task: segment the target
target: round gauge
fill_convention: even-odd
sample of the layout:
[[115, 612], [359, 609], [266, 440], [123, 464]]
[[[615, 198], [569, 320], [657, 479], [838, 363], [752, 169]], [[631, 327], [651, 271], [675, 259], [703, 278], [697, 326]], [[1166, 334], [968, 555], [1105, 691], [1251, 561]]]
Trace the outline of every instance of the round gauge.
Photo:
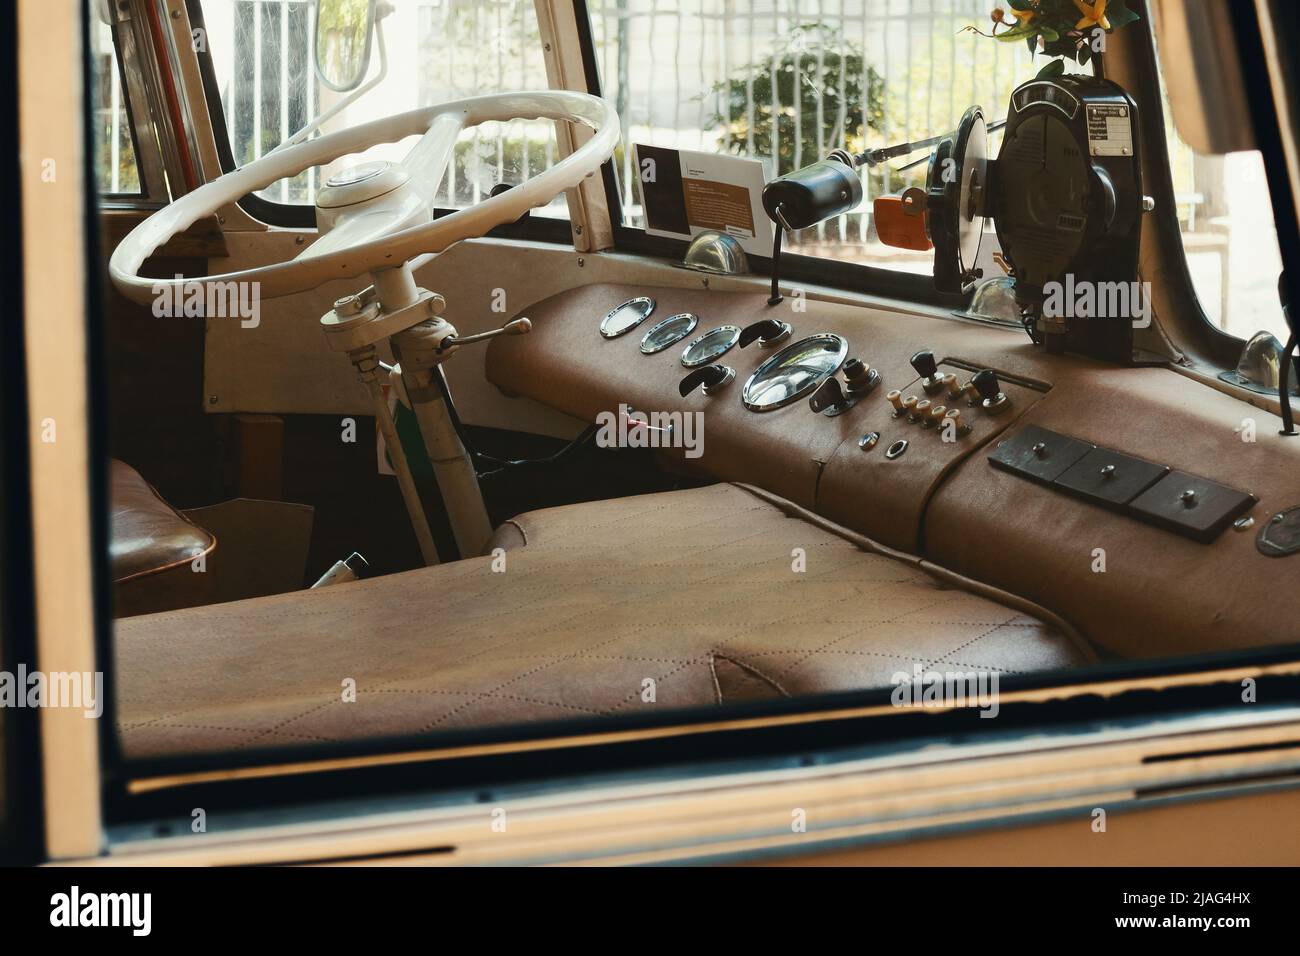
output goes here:
[[823, 333], [804, 338], [786, 346], [771, 356], [752, 373], [742, 389], [742, 403], [751, 411], [760, 412], [780, 408], [797, 400], [814, 390], [823, 380], [837, 372], [847, 357], [848, 343], [839, 334]]
[[640, 325], [653, 311], [656, 304], [654, 299], [642, 296], [631, 299], [617, 306], [604, 316], [600, 324], [600, 334], [606, 338], [615, 338], [628, 332]]
[[652, 327], [641, 340], [640, 349], [643, 354], [653, 354], [661, 351], [678, 342], [695, 329], [698, 323], [698, 317], [690, 313], [681, 313], [666, 318]]
[[724, 354], [735, 345], [739, 338], [742, 329], [733, 325], [723, 325], [709, 330], [690, 342], [683, 351], [681, 358], [681, 365], [691, 368], [710, 363]]

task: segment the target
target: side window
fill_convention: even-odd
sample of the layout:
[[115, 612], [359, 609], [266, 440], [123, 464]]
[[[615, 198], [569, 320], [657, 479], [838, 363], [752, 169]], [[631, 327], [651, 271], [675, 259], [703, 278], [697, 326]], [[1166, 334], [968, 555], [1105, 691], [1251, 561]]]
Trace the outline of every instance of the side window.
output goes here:
[[1182, 140], [1175, 129], [1163, 70], [1160, 75], [1160, 88], [1175, 204], [1185, 258], [1195, 293], [1206, 318], [1219, 329], [1243, 340], [1262, 330], [1271, 333], [1284, 343], [1289, 334], [1277, 295], [1277, 285], [1282, 266], [1263, 155], [1253, 150], [1220, 155], [1200, 154]]
[[127, 111], [125, 92], [121, 82], [121, 75], [110, 26], [92, 18], [90, 30], [93, 84], [92, 89], [92, 131], [96, 185], [99, 192], [106, 195], [139, 194], [141, 190], [131, 126]]
[[[497, 91], [547, 88], [548, 84], [533, 0], [388, 0], [392, 10], [380, 23], [389, 65], [384, 79], [324, 125], [324, 133], [424, 106]], [[305, 0], [202, 0], [203, 15], [232, 154], [239, 165], [261, 157], [346, 96], [319, 83], [313, 65], [315, 5]], [[517, 184], [552, 165], [558, 159], [553, 122], [514, 121], [507, 124], [486, 124], [464, 131], [435, 203], [441, 208], [458, 208], [481, 201], [497, 183]], [[262, 197], [279, 203], [312, 204], [317, 185], [331, 170], [310, 169], [291, 180], [280, 181], [262, 192]], [[367, 151], [367, 157], [401, 160], [415, 138], [379, 146]], [[567, 218], [567, 206], [562, 195], [535, 215]], [[376, 37], [367, 82], [379, 74], [380, 54]], [[337, 165], [355, 161], [345, 156]]]
[[[604, 95], [614, 101], [622, 121], [623, 142], [615, 158], [624, 226], [645, 227], [631, 146], [637, 144], [723, 152], [762, 160], [768, 180], [822, 158], [832, 149], [845, 146], [853, 151], [919, 140], [954, 129], [968, 105], [981, 104], [990, 120], [1003, 118], [1011, 89], [1033, 76], [1045, 61], [1031, 56], [1024, 43], [999, 43], [973, 35], [966, 27], [987, 25], [991, 5], [981, 0], [893, 0], [889, 2], [738, 4], [724, 0], [701, 0], [687, 12], [684, 5], [662, 5], [649, 0], [592, 0], [588, 5]], [[791, 252], [924, 274], [932, 272], [933, 254], [886, 247], [877, 239], [871, 212], [873, 198], [925, 183], [927, 150], [862, 172], [865, 198], [858, 210], [790, 237]]]
[[1179, 138], [1165, 104], [1166, 130], [1177, 213], [1185, 257], [1198, 300], [1209, 321], [1231, 335], [1245, 340], [1263, 329], [1285, 341], [1289, 333], [1277, 299], [1277, 282], [1282, 266], [1264, 162], [1258, 150], [1215, 156], [1199, 154]]

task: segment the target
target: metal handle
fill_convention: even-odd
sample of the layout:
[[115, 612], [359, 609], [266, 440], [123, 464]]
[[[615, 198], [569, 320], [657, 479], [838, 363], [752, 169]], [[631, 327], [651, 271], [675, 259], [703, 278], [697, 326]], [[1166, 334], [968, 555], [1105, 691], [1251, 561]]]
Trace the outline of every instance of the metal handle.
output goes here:
[[449, 336], [440, 343], [438, 351], [443, 351], [458, 346], [477, 343], [501, 335], [520, 335], [529, 333], [532, 328], [531, 320], [525, 317], [520, 317], [509, 322], [499, 328], [476, 334], [464, 336]]

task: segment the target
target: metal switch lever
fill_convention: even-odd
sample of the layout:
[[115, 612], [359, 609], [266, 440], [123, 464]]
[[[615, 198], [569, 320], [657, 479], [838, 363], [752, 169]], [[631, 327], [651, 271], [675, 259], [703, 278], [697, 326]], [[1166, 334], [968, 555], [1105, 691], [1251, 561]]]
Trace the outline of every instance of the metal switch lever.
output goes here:
[[738, 344], [742, 349], [757, 340], [761, 347], [768, 347], [786, 339], [791, 335], [792, 328], [788, 322], [772, 319], [766, 319], [751, 324], [742, 330], [738, 339]]
[[826, 379], [812, 394], [809, 399], [809, 406], [813, 412], [836, 414], [849, 406], [849, 397], [845, 392], [838, 379], [833, 376]]
[[981, 399], [980, 405], [986, 413], [995, 414], [1005, 410], [1010, 404], [1009, 400], [1001, 390], [996, 372], [991, 369], [982, 369], [972, 377], [971, 382]]
[[934, 354], [931, 350], [925, 349], [914, 354], [910, 359], [910, 363], [921, 379], [921, 387], [927, 395], [933, 395], [944, 388], [944, 378], [937, 371], [937, 362]]
[[455, 335], [446, 337], [439, 346], [438, 351], [445, 351], [458, 346], [477, 343], [502, 335], [521, 335], [530, 332], [532, 327], [531, 320], [525, 317], [520, 317], [509, 322], [499, 328], [480, 333], [464, 336]]
[[688, 396], [696, 387], [702, 386], [702, 390], [705, 395], [710, 395], [730, 382], [735, 378], [736, 374], [733, 368], [720, 364], [712, 364], [695, 370], [686, 375], [679, 384], [679, 391], [682, 397]]

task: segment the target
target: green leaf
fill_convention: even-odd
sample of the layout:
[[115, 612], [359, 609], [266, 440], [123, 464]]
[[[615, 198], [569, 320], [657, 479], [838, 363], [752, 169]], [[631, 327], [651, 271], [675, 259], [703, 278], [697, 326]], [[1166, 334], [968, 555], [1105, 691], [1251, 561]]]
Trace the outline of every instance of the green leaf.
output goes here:
[[1031, 25], [1020, 24], [1003, 33], [997, 34], [996, 39], [1003, 42], [1014, 42], [1020, 39], [1028, 37], [1036, 37], [1038, 32], [1038, 27]]
[[1055, 59], [1050, 61], [1037, 72], [1036, 77], [1040, 79], [1062, 75], [1064, 72], [1064, 61], [1060, 59]]
[[1127, 7], [1123, 0], [1110, 0], [1106, 9], [1106, 16], [1111, 25], [1112, 31], [1141, 18]]

